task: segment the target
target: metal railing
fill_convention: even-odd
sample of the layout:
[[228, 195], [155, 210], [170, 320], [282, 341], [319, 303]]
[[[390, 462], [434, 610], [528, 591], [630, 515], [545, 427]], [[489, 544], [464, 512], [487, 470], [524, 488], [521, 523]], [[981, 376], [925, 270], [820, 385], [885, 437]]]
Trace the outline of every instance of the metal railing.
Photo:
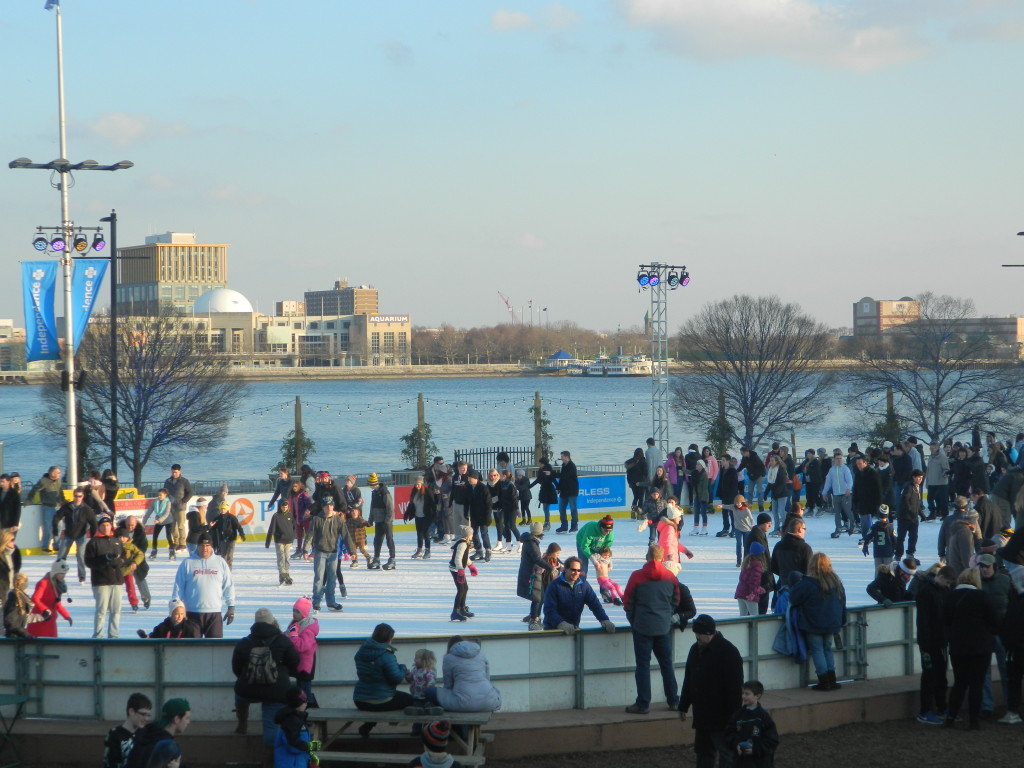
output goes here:
[[[159, 701], [182, 695], [190, 700], [194, 718], [222, 719], [233, 703], [231, 660], [235, 640], [157, 640], [17, 639], [0, 643], [0, 692], [28, 696], [28, 716], [116, 720], [123, 715], [124, 700], [135, 690], [146, 692]], [[547, 711], [623, 705], [633, 702], [635, 662], [629, 630], [619, 630], [612, 634], [592, 629], [572, 635], [521, 632], [483, 635], [481, 639], [495, 685], [502, 691], [504, 712]], [[863, 680], [908, 675], [919, 671], [914, 634], [914, 603], [903, 603], [892, 607], [870, 606], [849, 609], [843, 649], [835, 651], [837, 676], [844, 680]], [[808, 662], [800, 664], [771, 650], [781, 617], [763, 616], [721, 620], [717, 627], [738, 649], [743, 659], [745, 679], [759, 679], [768, 689], [781, 690], [805, 686], [811, 677]], [[349, 706], [356, 679], [354, 656], [363, 638], [320, 638], [315, 686], [321, 706]], [[406, 637], [395, 643], [399, 659], [411, 660], [417, 648], [426, 647], [443, 657], [447, 637]], [[693, 635], [672, 630], [676, 669], [682, 669]], [[658, 697], [662, 686], [655, 683], [652, 688]], [[660, 678], [656, 665], [651, 673]]]
[[495, 466], [497, 454], [503, 452], [509, 455], [513, 467], [533, 467], [535, 463], [534, 446], [514, 446], [490, 448], [457, 449], [454, 453], [454, 462], [467, 461], [471, 467], [478, 469], [489, 469]]

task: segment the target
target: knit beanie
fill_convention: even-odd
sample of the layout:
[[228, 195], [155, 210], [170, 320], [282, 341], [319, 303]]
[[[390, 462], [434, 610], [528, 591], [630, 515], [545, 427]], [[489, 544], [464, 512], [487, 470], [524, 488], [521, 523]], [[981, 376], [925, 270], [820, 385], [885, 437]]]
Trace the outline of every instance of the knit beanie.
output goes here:
[[303, 619], [308, 618], [312, 609], [312, 602], [310, 598], [305, 596], [299, 598], [293, 605], [293, 610], [297, 611]]
[[450, 733], [450, 721], [436, 721], [428, 724], [423, 727], [421, 734], [424, 745], [428, 751], [437, 752], [442, 752], [446, 751]]

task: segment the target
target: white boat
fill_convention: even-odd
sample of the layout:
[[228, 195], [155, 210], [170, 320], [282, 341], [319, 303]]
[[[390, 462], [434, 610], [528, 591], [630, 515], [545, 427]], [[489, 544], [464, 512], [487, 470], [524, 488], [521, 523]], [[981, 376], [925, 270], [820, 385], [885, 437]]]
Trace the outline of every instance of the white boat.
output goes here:
[[611, 357], [601, 356], [592, 361], [580, 361], [583, 365], [568, 368], [569, 375], [598, 376], [652, 376], [652, 360], [646, 355], [616, 355]]

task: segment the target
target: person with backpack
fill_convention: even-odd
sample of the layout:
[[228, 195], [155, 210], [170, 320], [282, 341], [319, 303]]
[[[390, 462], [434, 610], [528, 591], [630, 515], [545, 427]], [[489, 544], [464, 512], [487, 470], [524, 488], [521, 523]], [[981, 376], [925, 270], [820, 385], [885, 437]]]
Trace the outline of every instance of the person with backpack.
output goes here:
[[232, 671], [236, 678], [234, 687], [237, 722], [236, 733], [246, 734], [250, 704], [258, 703], [262, 705], [263, 743], [271, 748], [275, 744], [278, 728], [274, 720], [275, 716], [285, 705], [288, 691], [291, 686], [289, 678], [297, 675], [300, 659], [298, 651], [288, 636], [284, 634], [270, 609], [261, 608], [255, 612], [255, 621], [250, 629], [250, 634], [236, 644], [232, 657]]

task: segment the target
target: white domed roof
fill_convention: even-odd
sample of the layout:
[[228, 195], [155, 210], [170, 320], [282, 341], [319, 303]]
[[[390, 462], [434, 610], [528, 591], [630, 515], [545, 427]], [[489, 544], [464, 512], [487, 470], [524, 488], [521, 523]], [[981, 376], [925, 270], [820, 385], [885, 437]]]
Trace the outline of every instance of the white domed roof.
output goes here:
[[217, 288], [209, 291], [199, 297], [194, 303], [193, 311], [200, 314], [213, 313], [251, 313], [255, 311], [246, 297], [237, 291], [226, 288]]

